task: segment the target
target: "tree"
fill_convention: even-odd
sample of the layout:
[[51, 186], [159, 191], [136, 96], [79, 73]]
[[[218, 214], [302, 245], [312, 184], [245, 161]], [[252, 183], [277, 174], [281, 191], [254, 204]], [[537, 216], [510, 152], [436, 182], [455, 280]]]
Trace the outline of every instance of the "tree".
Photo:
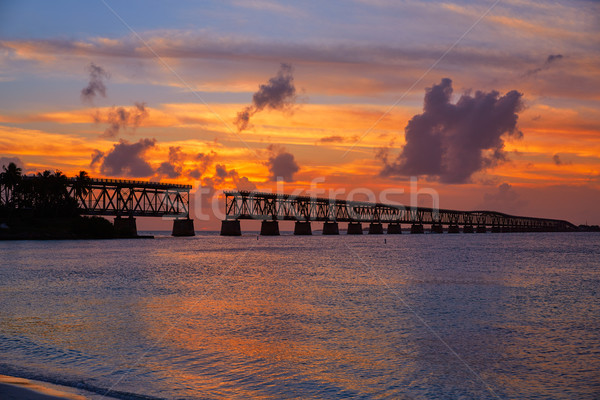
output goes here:
[[15, 163], [11, 162], [8, 166], [3, 166], [3, 171], [0, 175], [0, 182], [4, 189], [4, 201], [6, 205], [10, 205], [15, 203], [17, 198], [17, 188], [20, 183], [22, 179], [22, 169], [18, 167]]
[[86, 195], [89, 191], [91, 187], [91, 179], [86, 171], [80, 171], [76, 177], [75, 182], [73, 186], [77, 200], [81, 199], [83, 201], [82, 197]]

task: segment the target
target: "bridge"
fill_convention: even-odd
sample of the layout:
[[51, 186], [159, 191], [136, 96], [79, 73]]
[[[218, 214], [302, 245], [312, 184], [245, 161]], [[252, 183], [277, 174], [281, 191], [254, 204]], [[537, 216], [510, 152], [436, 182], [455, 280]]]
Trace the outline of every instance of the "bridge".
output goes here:
[[[102, 179], [90, 178], [83, 180], [76, 178], [68, 178], [63, 182], [68, 195], [77, 201], [81, 215], [115, 216], [114, 225], [120, 236], [137, 236], [137, 229], [135, 217], [159, 217], [174, 218], [172, 235], [177, 236], [194, 236], [193, 220], [189, 219], [189, 205], [191, 185], [167, 184], [163, 183], [120, 179]], [[0, 182], [0, 206], [13, 196], [13, 188]], [[21, 177], [23, 181], [33, 181], [38, 177], [25, 175]]]
[[68, 194], [77, 200], [82, 214], [89, 215], [115, 216], [114, 224], [117, 231], [123, 234], [136, 236], [137, 232], [135, 217], [165, 217], [174, 219], [172, 234], [176, 236], [194, 236], [193, 220], [189, 219], [189, 192], [192, 186], [188, 185], [118, 179], [104, 179], [90, 178], [81, 189], [78, 185], [78, 178], [69, 178], [67, 186]]
[[463, 211], [391, 204], [373, 203], [281, 194], [264, 193], [249, 191], [225, 191], [225, 205], [226, 217], [222, 222], [221, 235], [230, 236], [241, 235], [240, 220], [249, 219], [262, 220], [261, 235], [279, 235], [279, 220], [295, 221], [294, 235], [312, 235], [311, 221], [323, 221], [323, 235], [339, 235], [339, 222], [348, 222], [347, 234], [363, 234], [363, 223], [369, 223], [368, 234], [384, 234], [383, 224], [387, 224], [387, 234], [402, 234], [402, 224], [410, 225], [410, 233], [425, 233], [425, 225], [429, 225], [431, 233], [459, 233], [461, 229], [465, 233], [508, 232], [556, 232], [577, 230], [577, 226], [563, 220], [517, 216], [491, 211]]

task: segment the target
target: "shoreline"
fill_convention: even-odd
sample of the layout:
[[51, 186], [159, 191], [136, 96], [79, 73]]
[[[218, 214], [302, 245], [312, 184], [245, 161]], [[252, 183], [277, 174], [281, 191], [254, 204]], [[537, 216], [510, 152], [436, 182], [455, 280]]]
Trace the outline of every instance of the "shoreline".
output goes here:
[[101, 396], [84, 390], [71, 387], [53, 384], [45, 382], [5, 375], [0, 375], [0, 397], [4, 400], [92, 400], [100, 398]]

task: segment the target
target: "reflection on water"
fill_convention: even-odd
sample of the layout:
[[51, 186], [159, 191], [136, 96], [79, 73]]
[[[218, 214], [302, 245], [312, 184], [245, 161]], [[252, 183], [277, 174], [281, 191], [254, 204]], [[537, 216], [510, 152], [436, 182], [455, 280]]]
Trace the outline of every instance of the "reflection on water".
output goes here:
[[160, 237], [154, 240], [81, 241], [0, 243], [0, 355], [0, 371], [74, 384], [165, 398], [532, 398], [599, 398], [600, 389], [600, 285], [600, 234], [408, 235], [380, 237], [297, 237], [227, 238], [206, 234], [192, 238]]

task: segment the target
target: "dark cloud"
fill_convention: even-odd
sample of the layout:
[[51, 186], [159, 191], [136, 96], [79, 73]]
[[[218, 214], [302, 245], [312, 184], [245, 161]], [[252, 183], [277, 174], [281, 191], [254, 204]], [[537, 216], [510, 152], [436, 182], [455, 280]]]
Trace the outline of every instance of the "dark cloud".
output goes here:
[[301, 169], [295, 160], [294, 156], [283, 148], [280, 148], [272, 145], [267, 148], [271, 154], [266, 164], [270, 173], [269, 179], [272, 181], [276, 181], [281, 179], [286, 182], [294, 182], [294, 174]]
[[98, 111], [94, 117], [96, 123], [107, 123], [108, 125], [103, 135], [105, 137], [115, 137], [122, 131], [126, 131], [131, 129], [132, 133], [148, 115], [148, 111], [144, 102], [136, 102], [133, 107], [128, 108], [122, 107], [113, 107], [103, 116]]
[[90, 63], [87, 69], [89, 73], [89, 82], [87, 86], [81, 91], [81, 97], [82, 101], [87, 102], [92, 102], [97, 95], [101, 95], [102, 97], [106, 97], [106, 88], [103, 81], [105, 79], [109, 79], [110, 77], [109, 73], [99, 66], [94, 64], [95, 63]]
[[159, 166], [156, 171], [158, 175], [165, 176], [169, 178], [176, 178], [182, 175], [183, 163], [185, 155], [182, 151], [180, 146], [169, 146], [169, 152], [168, 161], [162, 162]]
[[554, 165], [561, 165], [562, 163], [558, 154], [556, 154], [552, 157], [554, 163], [556, 164]]
[[194, 156], [195, 167], [187, 172], [188, 176], [194, 179], [199, 179], [205, 172], [218, 154], [211, 150], [209, 153], [199, 153]]
[[296, 90], [293, 81], [292, 66], [288, 64], [282, 63], [280, 69], [275, 77], [270, 78], [267, 84], [261, 84], [258, 91], [253, 96], [252, 105], [248, 106], [239, 112], [234, 122], [240, 132], [244, 130], [248, 127], [251, 117], [256, 113], [264, 109], [281, 110], [290, 110], [295, 101], [296, 97]]
[[102, 174], [109, 176], [146, 177], [153, 175], [155, 172], [151, 165], [145, 159], [145, 154], [148, 149], [155, 147], [157, 140], [145, 138], [135, 143], [131, 143], [122, 139], [116, 144], [114, 144], [112, 149], [104, 154], [96, 149], [92, 155], [92, 165], [101, 162], [100, 166], [100, 170]]
[[167, 177], [168, 178], [176, 178], [180, 176], [181, 172], [179, 168], [169, 162], [162, 162], [157, 169], [156, 172], [158, 175]]
[[483, 203], [482, 208], [492, 211], [498, 211], [508, 213], [518, 213], [526, 205], [526, 201], [522, 199], [518, 192], [515, 190], [511, 184], [504, 182], [498, 186], [496, 191], [491, 193], [485, 193], [483, 197]]
[[340, 143], [345, 141], [345, 138], [341, 136], [335, 135], [331, 136], [323, 137], [319, 140], [319, 142], [324, 143]]
[[570, 162], [566, 162], [560, 158], [559, 154], [554, 154], [552, 158], [553, 161], [555, 165], [559, 166], [562, 165], [569, 165], [572, 163]]
[[215, 172], [212, 178], [205, 178], [203, 183], [205, 186], [209, 186], [213, 188], [217, 186], [222, 186], [229, 182], [233, 184], [238, 190], [256, 190], [256, 185], [252, 182], [245, 176], [240, 177], [238, 173], [235, 169], [227, 170], [226, 166], [218, 163], [215, 167]]
[[[217, 155], [213, 150], [207, 153], [190, 154], [183, 151], [181, 146], [170, 146], [169, 149], [168, 161], [162, 162], [156, 170], [156, 175], [173, 179], [184, 175], [194, 179], [200, 179]], [[187, 164], [188, 169], [185, 168]]]
[[551, 64], [555, 63], [555, 62], [564, 58], [564, 56], [560, 54], [552, 55], [552, 54], [547, 57], [545, 61], [541, 66], [534, 69], [532, 69], [526, 72], [523, 76], [525, 77], [529, 77], [549, 68], [550, 68]]
[[92, 168], [97, 164], [101, 162], [104, 156], [104, 152], [103, 152], [99, 150], [95, 149], [92, 154], [91, 156], [91, 160], [90, 167], [92, 167]]
[[0, 172], [2, 172], [2, 168], [4, 167], [8, 167], [9, 163], [13, 163], [18, 167], [22, 169], [22, 171], [25, 171], [26, 167], [25, 163], [19, 158], [17, 157], [9, 157], [1, 156], [0, 159]]
[[477, 91], [473, 96], [464, 93], [455, 105], [451, 103], [452, 81], [445, 77], [440, 83], [426, 90], [423, 113], [413, 116], [405, 128], [405, 139], [406, 143], [398, 157], [389, 163], [387, 150], [379, 151], [379, 158], [385, 163], [380, 175], [387, 176], [401, 176], [424, 175], [446, 183], [461, 183], [468, 182], [474, 173], [506, 160], [503, 135], [518, 138], [523, 135], [517, 128], [518, 112], [522, 110], [521, 93], [513, 90], [501, 97], [496, 90], [488, 93]]
[[237, 171], [233, 170], [227, 171], [226, 167], [224, 165], [218, 164], [215, 167], [215, 175], [216, 177], [221, 179], [225, 179], [228, 177], [233, 176], [231, 175]]

